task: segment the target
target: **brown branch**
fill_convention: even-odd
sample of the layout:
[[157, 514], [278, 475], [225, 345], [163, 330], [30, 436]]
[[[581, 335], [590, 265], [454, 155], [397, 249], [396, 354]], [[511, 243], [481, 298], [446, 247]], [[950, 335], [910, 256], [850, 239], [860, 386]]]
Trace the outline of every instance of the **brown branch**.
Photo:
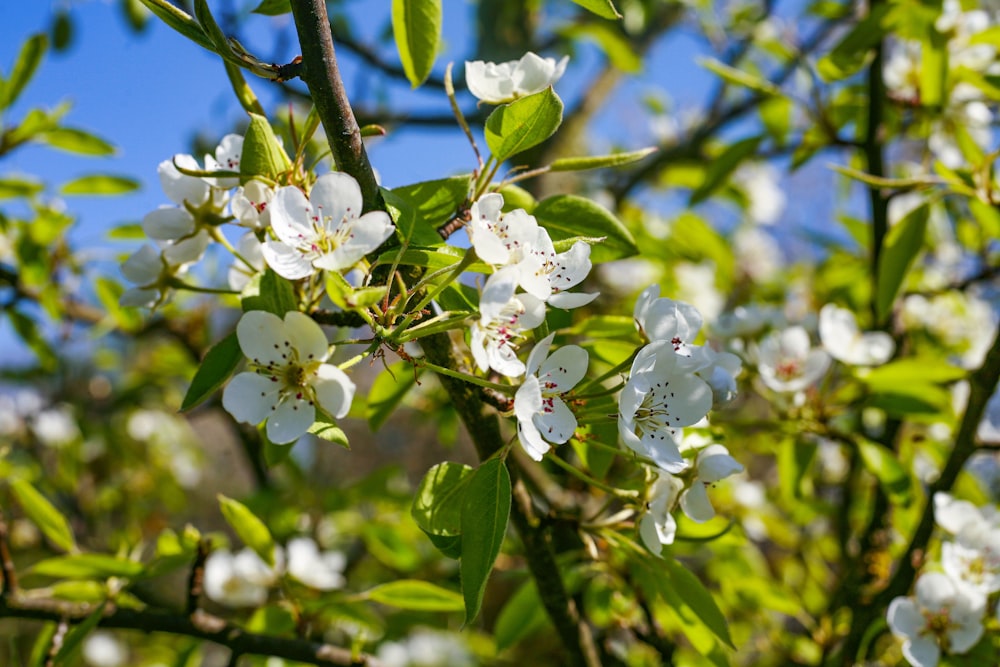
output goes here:
[[203, 587], [205, 570], [205, 566], [210, 550], [209, 541], [203, 538], [198, 541], [196, 556], [191, 569], [188, 581], [187, 592], [187, 598], [185, 610], [188, 615], [194, 614], [198, 608], [198, 603], [203, 591]]
[[[211, 642], [227, 648], [234, 653], [272, 656], [324, 667], [380, 667], [381, 663], [376, 658], [363, 654], [353, 655], [350, 650], [328, 644], [249, 632], [218, 617], [199, 610], [189, 616], [159, 611], [121, 608], [107, 603], [98, 626], [112, 629], [127, 629], [184, 636]], [[54, 600], [0, 599], [0, 618], [14, 618], [79, 624], [97, 609], [93, 606]]]
[[4, 599], [16, 593], [18, 588], [18, 581], [10, 551], [8, 526], [5, 517], [0, 514], [0, 575], [2, 575], [2, 581], [3, 587], [0, 591], [0, 599]]

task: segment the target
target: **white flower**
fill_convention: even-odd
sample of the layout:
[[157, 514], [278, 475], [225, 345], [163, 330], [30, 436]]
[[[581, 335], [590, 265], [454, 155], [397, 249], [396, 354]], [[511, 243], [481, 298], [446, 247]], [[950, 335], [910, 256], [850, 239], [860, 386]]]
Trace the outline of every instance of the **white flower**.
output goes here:
[[339, 589], [346, 583], [342, 573], [347, 563], [346, 557], [343, 553], [336, 551], [326, 551], [321, 553], [315, 541], [307, 537], [299, 537], [291, 540], [286, 546], [287, 558], [287, 570], [290, 575], [307, 586], [324, 591]]
[[45, 445], [56, 448], [61, 447], [80, 437], [81, 434], [76, 419], [70, 406], [64, 404], [59, 406], [51, 407], [39, 412], [33, 416], [31, 427], [36, 436]]
[[234, 555], [227, 549], [219, 549], [212, 552], [205, 562], [204, 577], [203, 582], [205, 594], [209, 599], [229, 607], [259, 607], [267, 601], [269, 587], [275, 583], [277, 575], [252, 549], [246, 548]]
[[772, 225], [779, 220], [785, 208], [787, 200], [784, 192], [780, 186], [780, 174], [774, 166], [765, 162], [743, 164], [733, 176], [733, 180], [741, 187], [747, 200], [749, 217], [755, 222], [764, 225]]
[[643, 348], [634, 360], [629, 378], [619, 397], [618, 427], [623, 442], [634, 451], [653, 460], [661, 469], [675, 474], [683, 470], [689, 465], [680, 454], [677, 442], [682, 434], [682, 428], [693, 424], [705, 417], [712, 404], [712, 391], [708, 384], [694, 373], [689, 359], [675, 353], [672, 343], [668, 341], [658, 341]]
[[830, 356], [823, 349], [812, 349], [808, 334], [802, 326], [794, 326], [779, 332], [773, 332], [762, 340], [758, 349], [758, 368], [762, 380], [771, 389], [781, 392], [795, 392], [804, 390], [820, 379], [829, 367]]
[[730, 455], [727, 448], [719, 444], [712, 444], [698, 452], [695, 465], [695, 478], [691, 481], [689, 487], [680, 495], [680, 505], [686, 515], [696, 522], [704, 522], [711, 519], [716, 515], [708, 497], [706, 486], [743, 471], [743, 466]]
[[703, 322], [701, 314], [694, 306], [667, 298], [659, 298], [659, 285], [655, 284], [645, 289], [638, 298], [634, 310], [634, 319], [640, 332], [651, 342], [662, 341], [670, 342], [674, 350], [686, 356], [689, 354], [687, 347], [697, 336]]
[[97, 630], [88, 635], [83, 645], [82, 650], [84, 661], [92, 667], [120, 667], [128, 662], [128, 647], [113, 634], [107, 631]]
[[237, 241], [236, 249], [242, 259], [238, 257], [234, 259], [234, 263], [230, 267], [227, 278], [230, 288], [235, 291], [242, 291], [253, 277], [255, 275], [264, 271], [265, 263], [262, 251], [262, 245], [253, 232], [247, 232]]
[[537, 343], [528, 358], [526, 379], [515, 394], [514, 411], [517, 418], [519, 439], [526, 452], [535, 460], [540, 460], [550, 447], [549, 442], [559, 444], [566, 442], [577, 428], [576, 418], [560, 397], [579, 383], [586, 373], [589, 361], [587, 352], [579, 346], [569, 345], [562, 347], [550, 356], [546, 356], [554, 337], [553, 333]]
[[737, 355], [727, 352], [718, 352], [707, 345], [702, 346], [690, 346], [692, 358], [698, 361], [696, 374], [711, 386], [714, 407], [722, 407], [729, 403], [736, 397], [737, 389], [736, 377], [742, 372], [742, 361]]
[[466, 231], [478, 257], [484, 261], [496, 267], [502, 267], [520, 262], [523, 257], [524, 250], [535, 241], [539, 227], [536, 219], [522, 209], [516, 209], [505, 214], [501, 210], [504, 203], [503, 197], [498, 193], [491, 193], [483, 196], [473, 204], [470, 210], [470, 221]]
[[141, 223], [144, 232], [152, 239], [162, 241], [172, 241], [184, 237], [193, 233], [196, 227], [196, 220], [189, 211], [181, 207], [162, 206], [145, 215]]
[[870, 366], [882, 364], [890, 359], [895, 350], [895, 343], [888, 333], [880, 331], [861, 333], [854, 315], [850, 310], [840, 308], [833, 304], [827, 304], [820, 311], [818, 328], [821, 341], [824, 348], [832, 357], [846, 364], [853, 365]]
[[[228, 134], [223, 137], [216, 149], [214, 157], [209, 155], [205, 156], [206, 171], [220, 171], [239, 172], [244, 140], [243, 136], [235, 134]], [[216, 188], [231, 189], [239, 185], [239, 176], [206, 177], [206, 181]]]
[[270, 206], [275, 194], [274, 189], [262, 182], [254, 179], [249, 181], [246, 185], [238, 189], [233, 197], [230, 206], [233, 214], [237, 219], [239, 225], [258, 231], [265, 229], [270, 226]]
[[308, 198], [296, 187], [288, 186], [280, 188], [275, 194], [271, 206], [271, 227], [279, 240], [266, 242], [263, 249], [265, 260], [276, 273], [290, 280], [296, 280], [312, 275], [319, 270], [339, 271], [353, 267], [367, 254], [379, 247], [395, 230], [389, 215], [382, 211], [374, 211], [361, 215], [363, 201], [360, 187], [352, 176], [339, 172], [324, 175], [317, 179]]
[[241, 349], [249, 361], [250, 372], [243, 372], [231, 380], [223, 394], [223, 406], [238, 421], [256, 425], [267, 419], [267, 436], [272, 442], [280, 444], [293, 442], [303, 435], [315, 421], [317, 405], [338, 420], [348, 413], [355, 391], [355, 385], [342, 370], [333, 365], [324, 363], [331, 353], [328, 342], [320, 326], [305, 314], [298, 312], [287, 312], [283, 320], [270, 312], [251, 311], [243, 315], [237, 326], [237, 334]]
[[639, 531], [641, 539], [648, 549], [657, 555], [661, 555], [662, 547], [673, 543], [676, 535], [677, 525], [672, 513], [683, 484], [680, 480], [670, 474], [660, 473], [650, 489], [650, 498], [647, 503], [647, 510], [639, 522]]
[[516, 267], [507, 267], [496, 272], [487, 279], [480, 300], [480, 319], [473, 322], [470, 328], [470, 348], [478, 367], [484, 371], [492, 369], [508, 377], [519, 377], [525, 373], [525, 365], [516, 357], [516, 349], [525, 332], [541, 324], [545, 316], [545, 303], [529, 294], [514, 295], [518, 276]]
[[199, 207], [207, 202], [212, 192], [212, 184], [201, 178], [185, 174], [178, 170], [177, 166], [190, 171], [202, 171], [201, 167], [193, 156], [185, 154], [176, 154], [172, 159], [162, 161], [158, 166], [157, 170], [162, 189], [168, 198], [177, 205], [183, 207], [185, 203], [195, 208]]
[[986, 530], [1000, 530], [1000, 514], [994, 506], [988, 504], [978, 507], [970, 502], [957, 499], [945, 492], [936, 492], [933, 499], [935, 522], [948, 533], [956, 536], [963, 532], [969, 525]]
[[166, 298], [171, 280], [183, 274], [189, 265], [199, 260], [204, 253], [210, 241], [207, 231], [201, 230], [192, 236], [172, 242], [160, 242], [160, 252], [148, 245], [143, 246], [122, 264], [121, 270], [125, 278], [138, 286], [125, 291], [120, 298], [120, 305], [127, 307], [152, 307], [160, 303]]
[[922, 575], [917, 581], [915, 588], [915, 599], [908, 597], [897, 597], [890, 604], [887, 611], [887, 622], [894, 636], [901, 640], [904, 657], [915, 667], [935, 667], [938, 663], [942, 650], [955, 654], [965, 653], [978, 642], [983, 633], [982, 619], [984, 611], [985, 599], [971, 595], [956, 585], [947, 575], [933, 572]]
[[969, 524], [961, 532], [955, 542], [947, 541], [942, 544], [941, 561], [944, 571], [958, 583], [985, 597], [1000, 590], [1000, 534], [995, 528], [991, 530], [983, 530], [981, 526]]
[[569, 293], [565, 291], [575, 286], [585, 279], [592, 266], [590, 259], [590, 245], [583, 241], [578, 241], [566, 252], [557, 254], [547, 230], [539, 226], [534, 241], [524, 252], [524, 257], [517, 265], [519, 273], [519, 284], [525, 291], [555, 307], [567, 309], [581, 306], [591, 302], [600, 294], [597, 293]]
[[520, 60], [501, 63], [478, 61], [467, 61], [465, 67], [466, 82], [470, 92], [481, 101], [490, 104], [504, 104], [524, 96], [539, 92], [555, 83], [564, 73], [569, 59], [568, 55], [557, 61], [552, 58], [543, 58], [529, 51]]

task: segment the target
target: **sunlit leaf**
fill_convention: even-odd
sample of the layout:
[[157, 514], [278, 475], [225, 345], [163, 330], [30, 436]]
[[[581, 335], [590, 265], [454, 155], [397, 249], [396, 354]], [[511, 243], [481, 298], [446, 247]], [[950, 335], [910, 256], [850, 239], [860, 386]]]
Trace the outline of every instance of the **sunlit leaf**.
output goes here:
[[275, 547], [273, 539], [267, 527], [251, 510], [241, 503], [218, 493], [218, 499], [222, 513], [227, 522], [245, 544], [255, 551], [271, 568], [275, 565]]
[[416, 88], [425, 81], [431, 72], [438, 49], [441, 31], [442, 9], [440, 0], [392, 0], [392, 24], [395, 41], [405, 73], [412, 86]]
[[494, 458], [481, 464], [472, 477], [465, 492], [461, 518], [461, 533], [462, 537], [460, 571], [463, 595], [465, 603], [465, 623], [469, 624], [479, 613], [488, 579], [502, 544], [509, 518], [511, 499], [511, 484], [509, 475], [504, 461]]

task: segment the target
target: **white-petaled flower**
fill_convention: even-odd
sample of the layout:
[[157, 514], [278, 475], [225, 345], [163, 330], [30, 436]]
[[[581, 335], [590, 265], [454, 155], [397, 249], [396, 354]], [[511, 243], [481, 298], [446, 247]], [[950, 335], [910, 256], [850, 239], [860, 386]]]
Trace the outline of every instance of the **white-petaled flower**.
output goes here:
[[235, 291], [242, 291], [253, 277], [255, 275], [264, 271], [265, 263], [262, 251], [262, 244], [257, 238], [254, 232], [246, 232], [237, 242], [236, 249], [240, 256], [235, 258], [228, 272], [227, 279], [230, 288]]
[[[244, 140], [243, 136], [236, 134], [226, 134], [216, 148], [214, 156], [206, 155], [205, 159], [206, 171], [220, 171], [239, 172]], [[212, 177], [206, 177], [206, 181], [216, 188], [228, 190], [237, 187], [239, 183], [239, 176], [216, 176]]]
[[178, 170], [178, 166], [186, 170], [195, 171], [203, 171], [202, 167], [193, 156], [186, 154], [177, 154], [171, 159], [162, 161], [158, 166], [157, 171], [162, 189], [168, 198], [177, 205], [182, 207], [186, 204], [196, 208], [206, 203], [212, 193], [212, 185], [202, 178], [185, 174]]
[[172, 241], [189, 235], [194, 232], [196, 225], [195, 219], [189, 211], [182, 207], [161, 206], [145, 216], [141, 222], [143, 230], [150, 238], [160, 241]]
[[360, 187], [354, 178], [344, 173], [335, 172], [319, 177], [313, 186], [308, 199], [296, 186], [281, 187], [275, 194], [271, 204], [271, 228], [279, 240], [266, 242], [263, 249], [265, 260], [276, 273], [290, 280], [305, 278], [321, 270], [339, 271], [351, 268], [391, 236], [395, 228], [386, 212], [374, 211], [361, 215], [363, 200]]
[[523, 258], [518, 264], [520, 286], [527, 292], [555, 307], [567, 309], [586, 305], [597, 297], [599, 293], [571, 293], [565, 292], [583, 281], [589, 273], [592, 266], [590, 258], [590, 245], [584, 241], [578, 241], [566, 252], [557, 254], [547, 230], [539, 226], [534, 241], [525, 249]]
[[957, 582], [968, 587], [976, 593], [985, 597], [1000, 590], [1000, 533], [994, 528], [973, 524], [967, 524], [954, 541], [946, 541], [942, 544], [941, 561], [944, 571]]
[[234, 195], [230, 204], [231, 211], [236, 218], [239, 225], [258, 231], [265, 229], [270, 226], [270, 206], [275, 194], [274, 189], [261, 181], [255, 179], [249, 181], [246, 185], [238, 189]]
[[169, 290], [171, 280], [184, 274], [189, 265], [199, 260], [204, 253], [210, 241], [208, 234], [203, 230], [191, 236], [174, 242], [160, 242], [161, 250], [157, 251], [153, 246], [145, 245], [127, 259], [120, 268], [125, 278], [137, 286], [125, 291], [120, 298], [120, 304], [125, 307], [154, 307], [165, 299]]
[[315, 541], [307, 537], [301, 537], [290, 540], [286, 546], [287, 558], [287, 573], [302, 583], [312, 588], [325, 591], [338, 589], [343, 587], [345, 583], [343, 572], [347, 564], [346, 556], [338, 551], [320, 551]]
[[267, 419], [267, 436], [272, 442], [280, 444], [293, 442], [306, 433], [315, 420], [317, 405], [338, 420], [348, 414], [355, 391], [355, 385], [341, 369], [325, 362], [330, 353], [328, 341], [320, 326], [308, 316], [299, 312], [287, 312], [283, 320], [271, 312], [251, 311], [243, 315], [237, 326], [237, 334], [241, 349], [249, 361], [250, 372], [242, 372], [230, 381], [223, 394], [223, 406], [238, 421], [255, 425]]
[[634, 360], [629, 378], [619, 397], [618, 428], [623, 441], [630, 449], [653, 460], [662, 469], [673, 474], [683, 470], [689, 465], [681, 455], [677, 444], [682, 434], [683, 427], [694, 424], [705, 417], [712, 405], [712, 390], [703, 379], [694, 374], [690, 359], [677, 354], [670, 341], [659, 341], [642, 348]]
[[715, 517], [715, 511], [708, 497], [706, 486], [712, 484], [744, 470], [743, 466], [730, 455], [727, 448], [719, 444], [712, 444], [700, 451], [696, 457], [695, 468], [695, 476], [691, 481], [689, 487], [680, 495], [680, 504], [682, 509], [688, 517], [697, 522], [705, 522]]
[[98, 630], [87, 635], [82, 647], [82, 654], [85, 662], [91, 667], [120, 667], [128, 663], [128, 647], [113, 634], [106, 631]]
[[812, 348], [808, 334], [802, 326], [794, 326], [779, 332], [773, 332], [763, 339], [758, 348], [758, 369], [762, 380], [771, 389], [781, 392], [796, 392], [804, 390], [819, 380], [829, 368], [830, 358], [826, 351]]
[[502, 195], [498, 193], [489, 193], [474, 202], [470, 210], [470, 219], [467, 232], [478, 257], [496, 268], [518, 263], [522, 259], [525, 249], [535, 241], [539, 227], [536, 219], [522, 209], [516, 209], [505, 214], [501, 213], [504, 202]]
[[655, 284], [646, 288], [638, 297], [634, 310], [634, 319], [640, 332], [651, 342], [660, 341], [670, 342], [675, 351], [685, 355], [689, 354], [686, 348], [697, 336], [703, 322], [701, 314], [694, 306], [667, 298], [659, 298], [660, 286]]
[[646, 512], [639, 521], [639, 531], [642, 541], [649, 550], [659, 556], [663, 546], [673, 544], [676, 534], [677, 524], [672, 512], [677, 502], [678, 495], [683, 487], [681, 480], [669, 474], [660, 472], [650, 489]]
[[945, 492], [936, 492], [933, 497], [935, 522], [944, 530], [952, 535], [957, 536], [970, 524], [988, 530], [1000, 530], [1000, 513], [993, 505], [987, 504], [979, 507], [968, 501], [957, 499]]
[[697, 375], [706, 381], [711, 388], [713, 397], [713, 406], [718, 407], [725, 406], [736, 397], [738, 388], [736, 378], [742, 371], [742, 361], [737, 355], [727, 352], [718, 352], [707, 345], [702, 346], [689, 346], [689, 350], [693, 359], [697, 361]]
[[939, 662], [942, 650], [954, 654], [963, 654], [973, 647], [983, 634], [982, 618], [984, 613], [985, 599], [972, 594], [956, 585], [946, 574], [931, 572], [922, 575], [915, 584], [915, 598], [897, 597], [890, 604], [887, 611], [887, 621], [893, 635], [902, 641], [903, 655], [913, 667], [935, 667]]
[[733, 180], [741, 187], [747, 200], [749, 217], [756, 223], [763, 225], [772, 225], [778, 221], [784, 211], [787, 200], [784, 191], [780, 185], [780, 174], [774, 166], [766, 162], [755, 162], [742, 165], [733, 175]]
[[501, 63], [478, 61], [466, 61], [465, 72], [466, 83], [470, 92], [481, 101], [490, 104], [504, 104], [524, 96], [539, 92], [555, 83], [565, 72], [569, 57], [565, 56], [557, 62], [554, 58], [543, 58], [529, 51], [520, 60]]
[[589, 361], [588, 353], [577, 345], [567, 345], [547, 356], [555, 334], [553, 333], [537, 343], [528, 358], [525, 381], [515, 394], [514, 411], [517, 418], [518, 437], [526, 452], [536, 461], [540, 460], [550, 448], [549, 443], [562, 444], [571, 437], [577, 426], [576, 418], [560, 397], [577, 385], [586, 373]]
[[820, 310], [818, 328], [821, 341], [825, 350], [835, 359], [849, 365], [870, 366], [883, 364], [890, 359], [895, 350], [895, 344], [889, 333], [878, 331], [862, 333], [859, 329], [853, 312], [839, 307], [833, 304], [827, 304]]
[[205, 594], [209, 599], [229, 607], [259, 607], [267, 601], [269, 587], [275, 583], [277, 575], [252, 549], [245, 548], [234, 556], [228, 549], [219, 549], [212, 552], [206, 560], [203, 581]]
[[518, 280], [517, 267], [507, 267], [492, 274], [487, 280], [480, 298], [480, 318], [473, 321], [470, 330], [470, 348], [478, 367], [484, 371], [492, 369], [508, 377], [519, 377], [525, 373], [525, 365], [516, 356], [517, 346], [524, 336], [524, 332], [540, 325], [545, 316], [545, 303], [529, 294], [514, 294]]

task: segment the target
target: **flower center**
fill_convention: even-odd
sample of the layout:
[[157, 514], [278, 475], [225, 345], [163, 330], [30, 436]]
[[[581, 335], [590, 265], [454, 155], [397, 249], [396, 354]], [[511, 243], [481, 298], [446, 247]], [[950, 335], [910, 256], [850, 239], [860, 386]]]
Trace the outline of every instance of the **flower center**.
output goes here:
[[674, 397], [674, 392], [669, 389], [669, 381], [663, 381], [654, 385], [644, 397], [642, 403], [635, 413], [635, 419], [637, 426], [637, 433], [640, 438], [647, 434], [660, 434], [664, 431], [669, 431], [672, 436], [675, 432], [676, 426], [672, 426], [671, 422], [677, 423], [681, 419], [676, 416], [671, 416], [669, 408], [668, 401]]
[[775, 374], [778, 379], [786, 381], [799, 377], [802, 373], [801, 361], [797, 359], [784, 359], [777, 364], [775, 368]]

